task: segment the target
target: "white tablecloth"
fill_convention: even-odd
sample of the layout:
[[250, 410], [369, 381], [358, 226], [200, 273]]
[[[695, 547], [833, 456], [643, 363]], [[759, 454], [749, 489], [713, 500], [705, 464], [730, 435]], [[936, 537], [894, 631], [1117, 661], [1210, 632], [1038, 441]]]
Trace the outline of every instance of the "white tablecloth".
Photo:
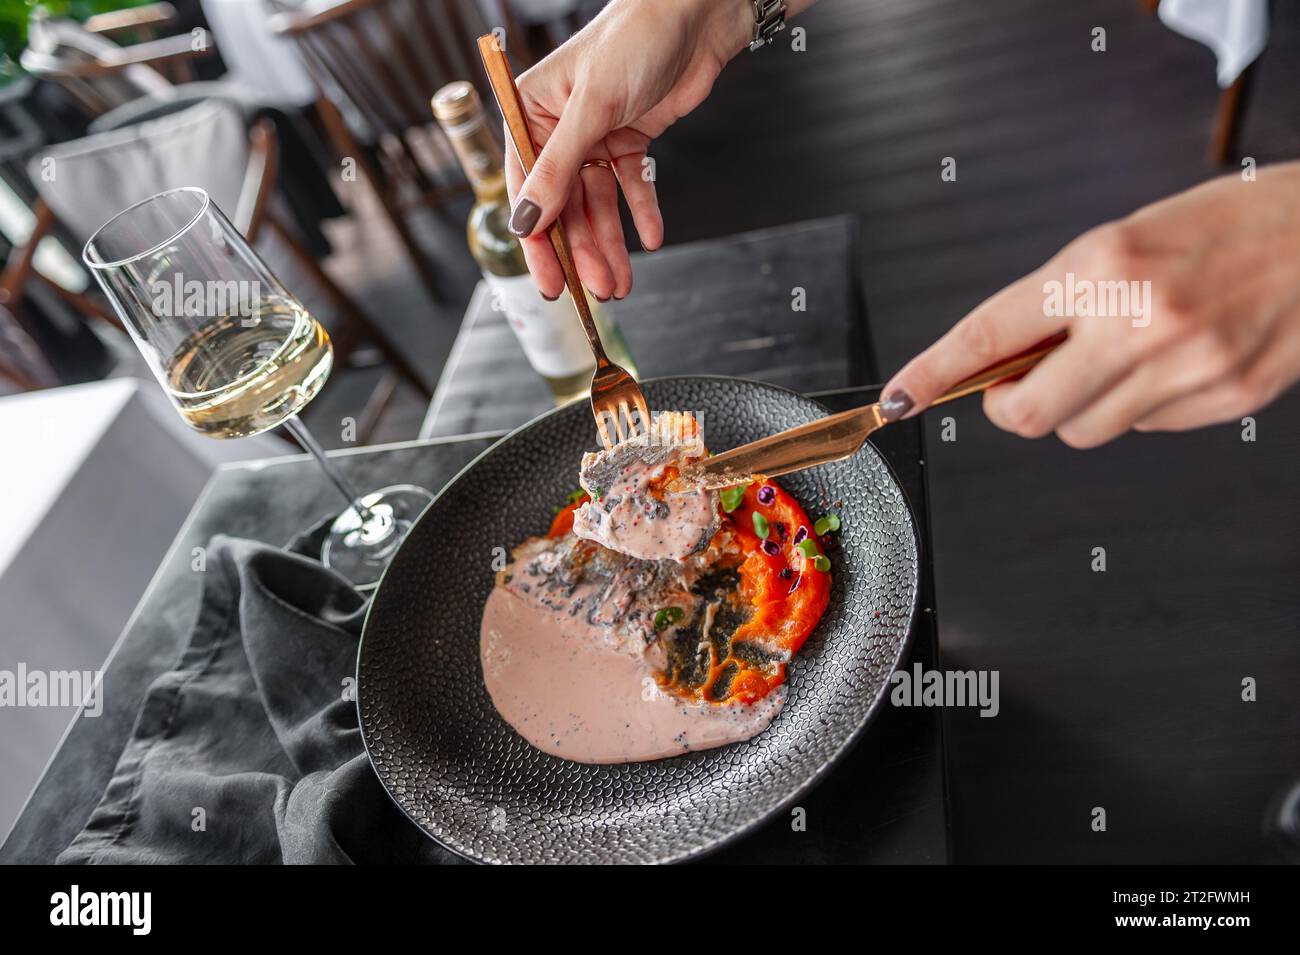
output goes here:
[[[209, 439], [187, 428], [155, 382], [125, 378], [0, 398], [0, 667], [11, 679], [20, 671], [98, 671], [213, 471], [224, 462], [284, 454], [289, 446], [269, 436], [227, 441]], [[0, 834], [7, 832], [76, 711], [73, 707], [0, 706]]]

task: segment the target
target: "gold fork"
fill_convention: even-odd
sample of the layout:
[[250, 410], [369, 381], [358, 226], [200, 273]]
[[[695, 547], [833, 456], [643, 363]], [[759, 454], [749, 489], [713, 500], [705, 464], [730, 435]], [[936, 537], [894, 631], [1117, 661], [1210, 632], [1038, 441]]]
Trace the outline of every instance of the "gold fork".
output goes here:
[[[602, 444], [608, 451], [618, 442], [649, 430], [650, 421], [649, 410], [642, 392], [632, 375], [607, 357], [588, 305], [585, 290], [578, 276], [563, 225], [557, 218], [548, 230], [548, 236], [564, 273], [567, 289], [576, 309], [596, 362], [590, 389], [591, 406]], [[525, 173], [531, 172], [538, 156], [528, 122], [507, 57], [495, 35], [489, 34], [477, 39], [480, 54], [499, 107]]]

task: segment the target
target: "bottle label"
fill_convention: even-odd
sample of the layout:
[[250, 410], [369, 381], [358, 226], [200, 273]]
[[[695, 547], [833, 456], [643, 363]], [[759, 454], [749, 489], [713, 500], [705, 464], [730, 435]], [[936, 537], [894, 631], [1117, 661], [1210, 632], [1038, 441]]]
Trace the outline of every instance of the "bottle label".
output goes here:
[[556, 302], [547, 302], [538, 291], [531, 277], [527, 274], [507, 277], [486, 274], [485, 279], [491, 292], [490, 307], [495, 311], [504, 313], [515, 333], [531, 366], [539, 373], [549, 378], [565, 378], [594, 368], [594, 360], [580, 321], [570, 301], [563, 295]]

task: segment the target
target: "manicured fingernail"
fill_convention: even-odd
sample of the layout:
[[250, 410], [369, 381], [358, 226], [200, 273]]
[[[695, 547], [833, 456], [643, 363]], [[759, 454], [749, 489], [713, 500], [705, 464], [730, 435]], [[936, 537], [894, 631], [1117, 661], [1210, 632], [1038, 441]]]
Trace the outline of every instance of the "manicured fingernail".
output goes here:
[[647, 253], [651, 253], [657, 250], [648, 247], [641, 241], [641, 246], [643, 251]]
[[609, 302], [609, 297], [607, 296], [602, 298], [601, 296], [597, 295], [593, 291], [592, 296], [599, 302], [603, 304]]
[[886, 422], [892, 422], [898, 420], [907, 414], [916, 405], [913, 397], [905, 390], [897, 389], [880, 401], [880, 409], [882, 417]]
[[543, 293], [542, 294], [543, 299], [548, 302], [553, 302], [557, 301], [562, 293], [558, 293], [554, 296], [548, 296]]
[[521, 238], [529, 236], [535, 227], [540, 216], [540, 206], [527, 199], [521, 199], [515, 207], [509, 221], [508, 227], [512, 233]]

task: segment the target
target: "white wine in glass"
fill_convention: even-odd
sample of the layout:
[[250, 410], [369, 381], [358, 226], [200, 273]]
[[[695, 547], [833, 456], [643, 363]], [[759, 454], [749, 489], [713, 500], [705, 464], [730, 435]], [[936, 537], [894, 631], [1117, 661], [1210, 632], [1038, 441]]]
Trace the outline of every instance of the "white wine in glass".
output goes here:
[[332, 367], [332, 348], [326, 331], [297, 301], [273, 299], [260, 305], [256, 322], [250, 326], [245, 317], [237, 315], [217, 316], [183, 342], [166, 362], [165, 384], [183, 418], [198, 432], [217, 438], [236, 438], [260, 433], [278, 425], [305, 405], [321, 389]]
[[284, 425], [315, 458], [349, 505], [333, 523], [322, 545], [321, 561], [364, 589], [375, 584], [411, 524], [432, 498], [428, 491], [411, 485], [392, 486], [363, 496], [356, 493], [296, 416], [323, 387], [333, 364], [332, 346], [325, 330], [271, 272], [201, 188], [189, 187], [163, 192], [125, 209], [99, 229], [87, 243], [82, 257], [183, 419], [196, 431], [218, 439], [251, 436]]

